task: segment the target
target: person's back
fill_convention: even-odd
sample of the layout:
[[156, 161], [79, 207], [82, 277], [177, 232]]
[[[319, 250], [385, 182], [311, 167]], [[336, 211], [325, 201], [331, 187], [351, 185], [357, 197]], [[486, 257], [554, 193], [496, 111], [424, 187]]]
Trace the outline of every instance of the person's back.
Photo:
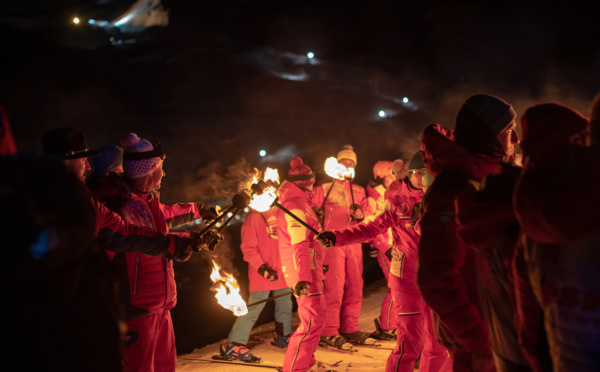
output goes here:
[[435, 179], [423, 200], [423, 214], [420, 224], [422, 233], [419, 245], [419, 268], [417, 276], [417, 283], [425, 301], [438, 319], [436, 333], [441, 343], [447, 347], [454, 361], [454, 371], [495, 371], [487, 326], [482, 316], [477, 286], [477, 257], [475, 251], [468, 249], [457, 233], [458, 227], [455, 200], [459, 195], [478, 190], [482, 178], [499, 170], [499, 165], [503, 159], [513, 157], [514, 145], [518, 140], [514, 133], [516, 114], [510, 105], [496, 97], [485, 95], [475, 95], [468, 98], [459, 111], [455, 130], [446, 129], [437, 124], [428, 126], [422, 135], [421, 150], [427, 170]]
[[[567, 107], [551, 103], [530, 107], [523, 118], [524, 140], [525, 168], [514, 195], [515, 212], [526, 235], [524, 254], [533, 291], [543, 311], [545, 328], [554, 371], [597, 371], [600, 366], [600, 331], [596, 325], [600, 320], [600, 309], [596, 294], [600, 292], [598, 277], [600, 266], [597, 251], [600, 235], [598, 208], [600, 204], [593, 181], [600, 181], [598, 174], [589, 170], [600, 164], [600, 150], [596, 147], [588, 147], [589, 125], [587, 118]], [[564, 200], [564, 195], [576, 195], [585, 206]], [[568, 213], [567, 217], [555, 213]]]

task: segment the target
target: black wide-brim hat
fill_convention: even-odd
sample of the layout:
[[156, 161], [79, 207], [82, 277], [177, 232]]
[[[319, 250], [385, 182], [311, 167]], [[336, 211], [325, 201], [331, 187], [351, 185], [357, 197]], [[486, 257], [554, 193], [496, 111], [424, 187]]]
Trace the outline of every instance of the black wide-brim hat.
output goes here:
[[45, 154], [58, 156], [64, 159], [74, 159], [101, 155], [99, 151], [89, 149], [85, 137], [83, 133], [73, 128], [59, 128], [44, 134], [42, 146]]

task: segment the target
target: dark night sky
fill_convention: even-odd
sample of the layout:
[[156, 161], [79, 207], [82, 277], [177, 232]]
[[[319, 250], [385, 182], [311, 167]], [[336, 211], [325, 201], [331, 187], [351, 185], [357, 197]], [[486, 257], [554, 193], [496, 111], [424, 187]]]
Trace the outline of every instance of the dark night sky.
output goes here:
[[[376, 160], [410, 157], [417, 149], [422, 128], [435, 121], [451, 128], [460, 104], [473, 93], [495, 94], [512, 103], [519, 114], [535, 102], [559, 101], [587, 114], [588, 103], [600, 89], [600, 0], [571, 0], [558, 7], [547, 1], [358, 1], [162, 0], [162, 6], [169, 10], [169, 26], [149, 28], [135, 34], [110, 33], [84, 24], [88, 18], [112, 20], [127, 11], [134, 0], [4, 0], [0, 2], [0, 103], [6, 107], [20, 152], [40, 151], [42, 134], [57, 127], [73, 127], [84, 131], [92, 148], [114, 143], [130, 131], [163, 144], [168, 155], [161, 197], [164, 203], [218, 199], [221, 206], [228, 202], [221, 188], [228, 184], [227, 174], [249, 164], [263, 169], [267, 165], [275, 166], [285, 175], [292, 154], [300, 156], [318, 173], [318, 181], [324, 181], [323, 162], [350, 142], [358, 155], [357, 182], [365, 186]], [[219, 306], [204, 297], [208, 291], [207, 274], [196, 269], [205, 262], [201, 256], [177, 267], [178, 284], [193, 290], [181, 291], [174, 317], [179, 350], [187, 339], [197, 343], [196, 331], [222, 338], [233, 320], [217, 310]], [[237, 253], [236, 261], [243, 287], [245, 265]], [[109, 37], [136, 42], [124, 45], [111, 45]], [[305, 53], [314, 51], [316, 63], [309, 64]], [[240, 230], [231, 229], [232, 248]], [[265, 149], [271, 155], [261, 160], [258, 150]], [[73, 25], [73, 16], [81, 17], [83, 24]], [[390, 115], [382, 119], [376, 114], [383, 109]], [[301, 82], [288, 77], [305, 77]], [[400, 102], [406, 96], [410, 104]]]
[[[544, 1], [433, 1], [417, 2], [395, 1], [334, 2], [322, 1], [162, 1], [162, 5], [170, 11], [168, 27], [153, 27], [139, 34], [122, 36], [137, 41], [129, 46], [111, 46], [108, 33], [81, 24], [75, 27], [70, 21], [74, 15], [109, 19], [123, 13], [135, 1], [3, 1], [0, 39], [3, 46], [0, 99], [10, 116], [20, 151], [38, 151], [44, 131], [65, 125], [83, 129], [92, 148], [116, 142], [129, 131], [163, 143], [169, 154], [162, 196], [168, 200], [207, 197], [198, 193], [197, 170], [216, 160], [225, 167], [244, 157], [259, 169], [266, 164], [258, 156], [259, 148], [282, 156], [269, 158], [285, 173], [291, 153], [301, 156], [318, 172], [325, 158], [336, 154], [346, 142], [354, 145], [359, 159], [357, 181], [366, 183], [375, 160], [407, 158], [417, 150], [420, 131], [433, 121], [451, 127], [460, 103], [472, 93], [493, 93], [512, 103], [519, 113], [534, 102], [557, 100], [584, 112], [599, 86], [600, 47], [593, 36], [598, 35], [599, 1], [570, 0], [569, 7], [550, 6]], [[320, 63], [310, 65], [298, 59], [312, 50]], [[305, 82], [283, 79], [281, 74], [307, 75]], [[382, 108], [392, 115], [381, 120], [377, 114]], [[397, 101], [408, 96], [413, 109]]]

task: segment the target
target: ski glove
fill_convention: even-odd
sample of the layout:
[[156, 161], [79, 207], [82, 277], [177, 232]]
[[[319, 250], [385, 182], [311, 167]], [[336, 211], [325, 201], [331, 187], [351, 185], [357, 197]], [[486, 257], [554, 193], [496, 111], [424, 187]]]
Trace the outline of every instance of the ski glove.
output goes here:
[[335, 233], [334, 233], [330, 231], [322, 231], [316, 238], [323, 247], [328, 248], [335, 246], [336, 238]]
[[216, 219], [219, 215], [221, 208], [218, 206], [212, 206], [204, 205], [200, 203], [197, 203], [198, 208], [200, 213], [200, 215], [204, 221], [212, 221]]
[[270, 281], [277, 281], [278, 279], [278, 272], [275, 270], [270, 268], [265, 264], [264, 264], [258, 269], [258, 273], [266, 279]]
[[181, 262], [187, 261], [191, 256], [195, 250], [196, 241], [191, 238], [176, 236], [175, 239], [175, 246], [174, 253], [172, 257], [173, 260]]
[[297, 297], [304, 295], [308, 295], [309, 294], [310, 282], [302, 281], [295, 283], [294, 290], [293, 294]]
[[202, 234], [197, 233], [193, 232], [189, 234], [195, 242], [194, 249], [197, 253], [203, 248], [210, 251], [214, 251], [216, 246], [221, 242], [224, 238], [216, 229], [212, 228]]
[[350, 220], [355, 221], [361, 221], [365, 218], [364, 213], [359, 207], [357, 204], [352, 204], [350, 207], [353, 211], [350, 216]]

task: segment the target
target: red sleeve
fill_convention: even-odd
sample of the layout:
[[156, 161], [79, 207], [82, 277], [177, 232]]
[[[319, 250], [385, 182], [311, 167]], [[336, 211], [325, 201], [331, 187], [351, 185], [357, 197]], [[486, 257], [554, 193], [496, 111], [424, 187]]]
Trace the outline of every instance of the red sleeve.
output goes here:
[[372, 221], [367, 223], [362, 222], [346, 229], [334, 231], [336, 238], [336, 242], [335, 246], [342, 246], [364, 242], [368, 241], [387, 231], [390, 227], [394, 226], [397, 221], [395, 220], [396, 214], [393, 209], [378, 216]]
[[167, 205], [161, 203], [160, 205], [166, 219], [167, 225], [169, 228], [192, 222], [196, 219], [201, 218], [198, 207], [196, 203], [179, 203], [175, 204]]
[[[424, 214], [420, 222], [422, 233], [419, 246], [419, 267], [417, 277], [417, 283], [423, 298], [433, 312], [437, 314], [443, 325], [468, 352], [486, 352], [491, 348], [486, 325], [479, 310], [476, 286], [474, 259], [475, 252], [471, 250], [467, 251], [465, 246], [457, 234], [457, 222], [455, 216], [455, 204], [454, 200], [459, 191], [451, 185], [437, 184], [442, 187], [434, 190], [435, 182], [427, 198]], [[438, 178], [436, 182], [444, 182]]]
[[246, 217], [241, 229], [241, 245], [240, 247], [242, 251], [244, 260], [249, 263], [250, 267], [257, 271], [265, 262], [259, 250], [259, 244], [258, 229], [266, 229], [267, 227], [259, 213], [249, 213]]
[[139, 252], [153, 256], [160, 256], [168, 253], [173, 254], [176, 240], [181, 239], [181, 237], [171, 234], [167, 234], [151, 229], [127, 223], [117, 214], [111, 211], [102, 204], [94, 201], [96, 216], [97, 239], [102, 247], [113, 252]]

